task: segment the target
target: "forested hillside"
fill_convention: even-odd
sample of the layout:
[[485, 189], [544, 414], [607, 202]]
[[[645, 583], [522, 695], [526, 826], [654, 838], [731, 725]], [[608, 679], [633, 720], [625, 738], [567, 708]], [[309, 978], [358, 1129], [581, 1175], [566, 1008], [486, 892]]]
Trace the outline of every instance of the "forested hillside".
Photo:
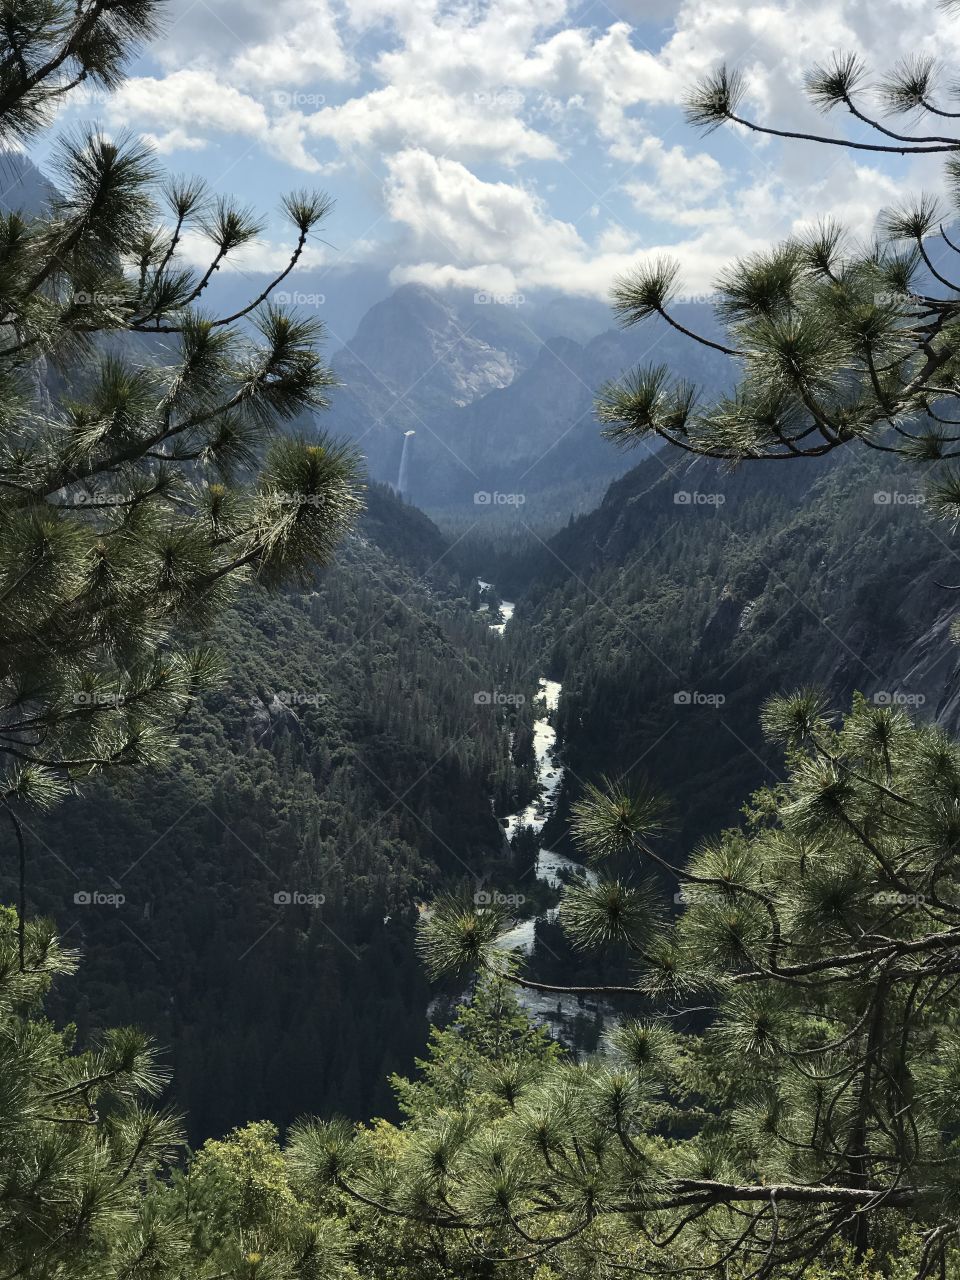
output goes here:
[[648, 774], [675, 802], [675, 838], [682, 849], [734, 820], [743, 797], [755, 786], [779, 776], [779, 758], [761, 738], [760, 710], [767, 697], [802, 683], [822, 686], [843, 705], [855, 691], [957, 730], [958, 659], [948, 631], [956, 607], [957, 553], [949, 528], [931, 512], [915, 468], [879, 457], [846, 456], [785, 467], [747, 468], [731, 473], [706, 460], [693, 465], [675, 455], [651, 459], [613, 485], [597, 510], [531, 552], [525, 566], [505, 561], [504, 569], [529, 578], [517, 610], [517, 626], [530, 628], [552, 676], [565, 685], [558, 721], [569, 771], [567, 799], [601, 776]]
[[[465, 591], [445, 567], [445, 542], [426, 518], [375, 486], [360, 530], [310, 592], [276, 596], [251, 591], [226, 614], [218, 630], [227, 679], [182, 725], [172, 768], [84, 784], [81, 796], [43, 821], [30, 820], [29, 898], [34, 911], [53, 917], [86, 957], [80, 980], [59, 993], [58, 1013], [77, 1021], [84, 1043], [101, 1027], [136, 1022], [170, 1046], [177, 1102], [187, 1110], [195, 1135], [218, 1133], [255, 1115], [285, 1123], [307, 1110], [343, 1111], [359, 1118], [391, 1107], [386, 1077], [407, 1065], [424, 1044], [429, 989], [411, 948], [417, 906], [443, 882], [478, 875], [501, 856], [502, 836], [490, 806], [511, 807], [526, 779], [512, 764], [504, 720], [514, 709], [476, 704], [475, 694], [502, 687], [512, 648], [471, 613]], [[6, 861], [3, 893], [13, 897], [12, 866]], [[522, 685], [529, 699], [537, 682], [532, 673]]]

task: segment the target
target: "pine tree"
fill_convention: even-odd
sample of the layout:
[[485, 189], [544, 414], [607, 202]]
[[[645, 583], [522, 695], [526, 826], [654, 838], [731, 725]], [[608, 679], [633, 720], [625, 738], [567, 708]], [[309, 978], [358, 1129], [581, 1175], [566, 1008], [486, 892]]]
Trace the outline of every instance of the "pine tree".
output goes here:
[[144, 1188], [181, 1139], [174, 1117], [144, 1105], [161, 1090], [166, 1077], [148, 1040], [137, 1031], [119, 1030], [108, 1032], [98, 1046], [80, 1055], [71, 1052], [70, 1031], [59, 1032], [39, 1016], [41, 1000], [54, 977], [72, 972], [77, 958], [62, 947], [49, 923], [29, 922], [19, 960], [18, 920], [6, 907], [0, 911], [0, 1255], [3, 1276], [95, 1280], [138, 1280], [175, 1276], [186, 1254], [175, 1224], [142, 1196]]
[[[60, 137], [56, 144], [58, 191], [41, 214], [11, 213], [0, 219], [0, 802], [17, 836], [21, 863], [21, 930], [25, 915], [23, 805], [51, 805], [93, 770], [162, 761], [178, 723], [195, 695], [218, 679], [217, 657], [204, 642], [204, 631], [240, 583], [303, 582], [326, 561], [360, 508], [357, 460], [349, 449], [318, 434], [291, 430], [321, 407], [333, 378], [317, 352], [322, 328], [270, 303], [275, 288], [295, 266], [332, 204], [324, 194], [298, 193], [282, 202], [296, 239], [286, 268], [250, 303], [228, 316], [203, 311], [204, 293], [229, 256], [255, 239], [263, 224], [228, 197], [213, 198], [198, 180], [164, 180], [149, 149], [135, 138], [90, 131]], [[154, 31], [163, 10], [162, 0], [4, 0], [0, 30], [0, 143], [21, 143], [52, 123], [56, 105], [78, 85], [114, 87], [132, 50]], [[181, 252], [188, 231], [210, 243], [210, 265], [199, 272], [182, 265]]]
[[[814, 1262], [850, 1269], [912, 1257], [908, 1275], [955, 1274], [958, 1242], [958, 987], [960, 983], [960, 748], [932, 726], [917, 727], [902, 712], [860, 701], [839, 723], [817, 695], [805, 692], [767, 705], [764, 727], [788, 751], [788, 781], [756, 795], [742, 826], [695, 850], [687, 866], [672, 865], [659, 851], [663, 817], [655, 796], [615, 786], [591, 789], [574, 809], [573, 832], [600, 880], [565, 888], [559, 918], [573, 945], [592, 952], [626, 948], [637, 975], [620, 985], [570, 989], [526, 978], [496, 944], [504, 923], [496, 909], [443, 901], [421, 923], [421, 949], [433, 974], [478, 971], [530, 989], [614, 999], [634, 1010], [611, 1034], [606, 1057], [580, 1064], [560, 1060], [512, 1078], [495, 1109], [481, 1096], [435, 1110], [396, 1159], [385, 1163], [334, 1127], [312, 1146], [316, 1172], [435, 1229], [479, 1232], [488, 1250], [506, 1257], [562, 1254], [577, 1242], [596, 1268], [571, 1274], [674, 1273], [688, 1269], [755, 1278], [799, 1275]], [[680, 907], [678, 917], [655, 886], [667, 881]]]
[[[960, 290], [952, 264], [960, 248], [943, 224], [960, 211], [960, 141], [950, 100], [957, 95], [928, 56], [910, 57], [870, 86], [862, 58], [840, 53], [807, 74], [808, 97], [824, 112], [838, 107], [875, 132], [869, 141], [779, 129], [756, 122], [742, 113], [745, 79], [725, 66], [703, 80], [687, 98], [689, 122], [708, 132], [730, 122], [759, 134], [872, 154], [947, 155], [948, 209], [926, 194], [884, 215], [880, 236], [866, 248], [851, 241], [833, 221], [732, 265], [717, 280], [714, 310], [725, 335], [718, 340], [693, 331], [671, 315], [670, 304], [680, 290], [680, 264], [666, 257], [640, 266], [615, 283], [613, 307], [626, 327], [656, 315], [705, 347], [727, 354], [740, 370], [737, 390], [714, 404], [703, 404], [695, 384], [673, 379], [665, 366], [642, 368], [603, 389], [597, 406], [607, 437], [626, 447], [655, 436], [690, 454], [732, 462], [820, 457], [853, 442], [923, 463], [960, 458]], [[955, 523], [960, 517], [960, 474], [947, 468], [937, 479], [932, 497]], [[913, 119], [894, 127], [882, 121], [890, 116]], [[957, 0], [940, 0], [942, 9], [958, 9]]]

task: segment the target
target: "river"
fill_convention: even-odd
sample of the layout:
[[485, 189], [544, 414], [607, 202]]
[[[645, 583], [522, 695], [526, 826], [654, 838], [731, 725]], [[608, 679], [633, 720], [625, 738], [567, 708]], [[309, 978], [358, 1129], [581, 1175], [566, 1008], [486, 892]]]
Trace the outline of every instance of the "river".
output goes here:
[[[558, 708], [562, 691], [561, 683], [541, 677], [536, 701], [543, 714], [536, 719], [533, 726], [534, 748], [539, 795], [529, 806], [505, 818], [505, 839], [510, 840], [522, 828], [530, 828], [539, 835], [554, 810], [564, 774], [557, 747], [557, 733], [549, 718]], [[577, 997], [542, 994], [518, 988], [517, 994], [522, 1006], [539, 1021], [548, 1023], [559, 1040], [570, 1043], [569, 1022], [579, 1015], [602, 1015], [614, 1011], [600, 1002], [586, 1002]], [[596, 873], [556, 851], [540, 846], [537, 851], [533, 870], [536, 878], [558, 890], [571, 875], [597, 883]], [[530, 955], [535, 948], [537, 922], [554, 922], [559, 908], [549, 908], [542, 916], [522, 921], [500, 938], [498, 946], [506, 950], [518, 950]], [[513, 616], [515, 605], [503, 600], [500, 605], [503, 622], [491, 623], [491, 629], [502, 635]], [[492, 585], [480, 580], [481, 590]]]

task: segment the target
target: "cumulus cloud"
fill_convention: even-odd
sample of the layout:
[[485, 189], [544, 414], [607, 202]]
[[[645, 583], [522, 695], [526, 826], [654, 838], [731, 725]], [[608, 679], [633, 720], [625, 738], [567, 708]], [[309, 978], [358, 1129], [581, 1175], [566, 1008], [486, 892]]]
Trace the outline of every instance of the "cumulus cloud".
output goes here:
[[611, 278], [627, 269], [644, 253], [678, 252], [685, 262], [692, 287], [705, 289], [730, 257], [758, 248], [763, 239], [743, 227], [710, 230], [672, 246], [660, 242], [647, 248], [631, 230], [617, 224], [603, 228], [594, 242], [587, 242], [574, 225], [551, 216], [544, 202], [529, 191], [506, 182], [483, 182], [460, 163], [434, 157], [423, 151], [410, 150], [391, 159], [386, 199], [391, 218], [404, 228], [403, 255], [409, 260], [393, 274], [397, 282], [415, 281], [436, 286], [453, 284], [502, 292], [547, 287], [598, 297], [605, 297]]
[[722, 60], [740, 67], [747, 77], [749, 114], [776, 124], [865, 137], [866, 127], [840, 115], [821, 118], [803, 96], [803, 72], [834, 48], [857, 50], [880, 68], [914, 52], [931, 52], [949, 65], [960, 57], [960, 22], [913, 0], [795, 0], [606, 0], [592, 7], [569, 0], [270, 0], [171, 0], [172, 21], [149, 74], [132, 78], [107, 105], [110, 122], [134, 124], [168, 154], [189, 156], [222, 136], [249, 139], [251, 151], [305, 173], [338, 169], [339, 187], [379, 185], [382, 228], [397, 256], [396, 277], [504, 289], [542, 284], [603, 295], [613, 274], [638, 255], [669, 250], [681, 258], [696, 289], [705, 289], [723, 263], [830, 213], [869, 236], [880, 208], [896, 201], [899, 186], [939, 183], [936, 161], [900, 166], [862, 155], [768, 142], [735, 128], [703, 141], [684, 121], [680, 104], [690, 84]]
[[409, 247], [415, 252], [442, 252], [461, 265], [502, 264], [508, 267], [532, 268], [536, 265], [582, 251], [583, 243], [574, 226], [551, 217], [540, 199], [520, 186], [505, 182], [483, 182], [460, 162], [436, 157], [421, 149], [411, 149], [390, 158], [385, 195], [390, 216], [409, 230]]
[[528, 159], [553, 159], [559, 155], [559, 147], [547, 134], [528, 127], [514, 112], [518, 100], [508, 91], [466, 91], [452, 98], [435, 90], [419, 89], [410, 90], [392, 85], [338, 105], [320, 110], [311, 116], [307, 126], [310, 136], [331, 138], [344, 148], [375, 148], [390, 153], [414, 143], [436, 154], [453, 153], [464, 159], [495, 159], [510, 167]]
[[203, 67], [220, 71], [229, 82], [243, 86], [290, 86], [320, 79], [337, 82], [351, 79], [358, 71], [328, 0], [212, 0], [198, 5], [191, 0], [174, 0], [164, 34], [152, 50], [170, 72], [187, 67]]
[[208, 139], [220, 135], [247, 137], [258, 142], [269, 152], [279, 157], [295, 168], [314, 172], [321, 166], [304, 146], [304, 121], [301, 113], [284, 109], [286, 100], [279, 97], [271, 106], [225, 82], [218, 74], [208, 70], [179, 70], [165, 77], [136, 77], [126, 81], [107, 102], [107, 115], [114, 124], [135, 125], [166, 154], [181, 146], [193, 150], [202, 148]]

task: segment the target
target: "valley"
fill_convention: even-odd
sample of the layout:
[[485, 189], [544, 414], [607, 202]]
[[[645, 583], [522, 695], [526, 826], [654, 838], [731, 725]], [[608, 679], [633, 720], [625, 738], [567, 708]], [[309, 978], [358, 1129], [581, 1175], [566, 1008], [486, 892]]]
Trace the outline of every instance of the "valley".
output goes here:
[[0, 1280], [668, 1280], [960, 1280], [960, 281], [958, 86], [947, 75], [960, 2], [905, 3], [532, 5], [526, 0], [231, 4], [215, 0], [0, 0], [0, 1257]]

